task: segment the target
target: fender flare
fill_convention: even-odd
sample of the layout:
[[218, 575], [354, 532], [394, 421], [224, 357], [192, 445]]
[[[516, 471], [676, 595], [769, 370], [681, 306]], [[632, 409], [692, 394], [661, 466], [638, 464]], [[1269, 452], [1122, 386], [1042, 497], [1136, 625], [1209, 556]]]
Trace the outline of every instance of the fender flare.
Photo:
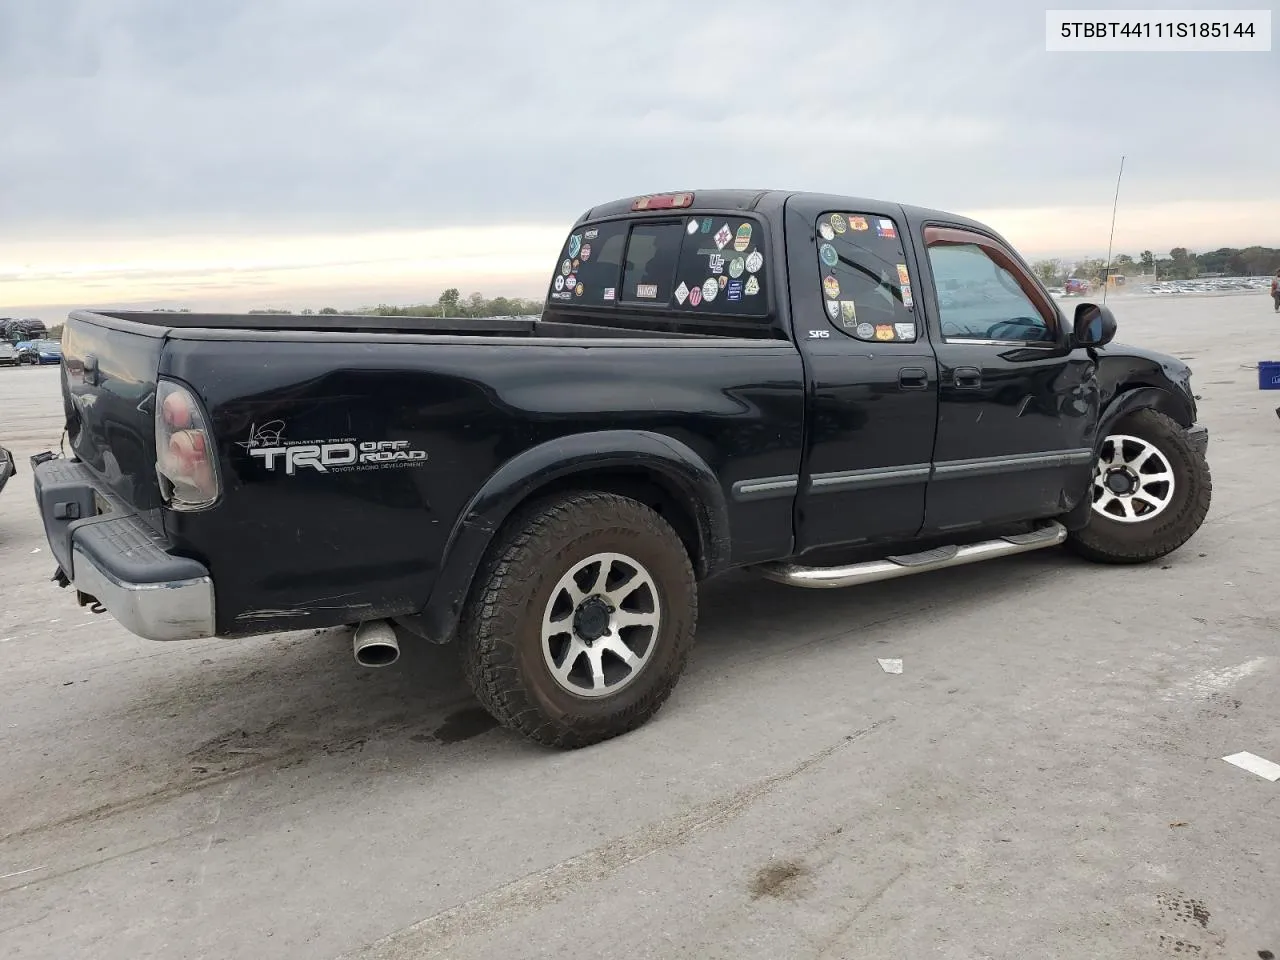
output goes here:
[[608, 430], [577, 434], [540, 443], [503, 463], [482, 485], [461, 512], [445, 546], [431, 594], [418, 614], [397, 620], [404, 628], [436, 643], [446, 642], [455, 631], [477, 570], [499, 530], [514, 511], [551, 483], [599, 469], [622, 468], [641, 471], [654, 477], [679, 498], [696, 522], [700, 562], [696, 565], [700, 579], [726, 568], [729, 559], [730, 537], [727, 502], [718, 478], [704, 459], [685, 443], [654, 431]]
[[1100, 417], [1095, 448], [1099, 448], [1110, 430], [1118, 420], [1140, 409], [1147, 408], [1154, 409], [1168, 416], [1184, 428], [1192, 426], [1194, 418], [1190, 404], [1175, 393], [1164, 388], [1152, 386], [1138, 386], [1118, 391], [1108, 403]]
[[[1095, 453], [1100, 453], [1103, 442], [1118, 421], [1140, 409], [1154, 409], [1168, 416], [1184, 428], [1190, 427], [1195, 420], [1189, 403], [1169, 390], [1152, 386], [1138, 386], [1119, 391], [1111, 398], [1101, 413], [1094, 443]], [[1092, 498], [1087, 492], [1079, 504], [1061, 518], [1061, 522], [1071, 531], [1083, 529], [1088, 523], [1092, 506]]]

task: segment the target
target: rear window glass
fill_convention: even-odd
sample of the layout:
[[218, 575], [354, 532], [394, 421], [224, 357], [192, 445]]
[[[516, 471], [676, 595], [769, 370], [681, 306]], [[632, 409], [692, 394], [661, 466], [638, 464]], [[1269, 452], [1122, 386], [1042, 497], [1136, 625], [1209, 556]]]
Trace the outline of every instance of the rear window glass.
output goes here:
[[912, 281], [898, 224], [890, 218], [847, 212], [823, 214], [817, 221], [817, 254], [821, 275], [822, 295], [829, 319], [847, 335], [863, 341], [914, 342], [917, 338]]
[[762, 244], [764, 239], [760, 223], [751, 218], [698, 215], [674, 219], [617, 221], [578, 229], [566, 241], [549, 296], [553, 303], [569, 305], [603, 305], [652, 306], [667, 312], [764, 317], [768, 314], [767, 276], [769, 267]]
[[674, 294], [677, 304], [698, 312], [732, 313], [738, 315], [763, 315], [767, 313], [766, 275], [768, 266], [762, 246], [764, 239], [758, 223], [750, 219], [702, 216], [687, 218], [684, 223], [684, 241], [680, 257], [678, 282]]
[[672, 298], [675, 271], [684, 234], [681, 223], [642, 223], [633, 225], [627, 251], [627, 259], [621, 300], [653, 304], [668, 304]]
[[627, 224], [622, 222], [600, 224], [575, 231], [566, 241], [549, 293], [551, 300], [560, 303], [571, 302], [597, 305], [614, 301], [627, 237]]

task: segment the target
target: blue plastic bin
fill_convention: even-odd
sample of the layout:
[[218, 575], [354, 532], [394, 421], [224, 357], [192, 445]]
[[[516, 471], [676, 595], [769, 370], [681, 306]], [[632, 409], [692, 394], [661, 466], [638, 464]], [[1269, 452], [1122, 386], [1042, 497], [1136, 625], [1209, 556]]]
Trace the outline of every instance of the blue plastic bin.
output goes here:
[[1258, 366], [1259, 389], [1266, 390], [1280, 390], [1280, 361], [1259, 361]]

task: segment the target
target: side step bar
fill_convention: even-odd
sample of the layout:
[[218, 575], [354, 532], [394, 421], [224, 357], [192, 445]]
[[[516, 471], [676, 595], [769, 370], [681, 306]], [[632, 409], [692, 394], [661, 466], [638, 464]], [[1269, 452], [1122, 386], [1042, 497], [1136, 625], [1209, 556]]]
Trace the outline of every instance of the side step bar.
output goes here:
[[756, 568], [766, 579], [792, 586], [820, 589], [846, 587], [938, 570], [1051, 547], [1063, 543], [1067, 537], [1067, 528], [1055, 521], [1034, 531], [962, 546], [948, 545], [918, 553], [836, 567], [808, 567], [782, 562], [761, 565]]

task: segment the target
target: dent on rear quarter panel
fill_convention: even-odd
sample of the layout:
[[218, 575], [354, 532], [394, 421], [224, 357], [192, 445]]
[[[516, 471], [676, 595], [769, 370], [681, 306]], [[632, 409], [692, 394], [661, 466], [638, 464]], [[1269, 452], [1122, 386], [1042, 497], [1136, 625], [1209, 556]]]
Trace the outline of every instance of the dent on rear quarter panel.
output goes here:
[[[415, 342], [406, 338], [317, 340], [171, 340], [165, 370], [197, 388], [211, 416], [225, 486], [223, 504], [208, 513], [168, 514], [169, 529], [179, 546], [211, 567], [217, 586], [219, 633], [254, 632], [416, 612], [430, 593], [446, 540], [468, 500], [500, 465], [539, 443], [593, 429], [649, 429], [686, 443], [716, 471], [727, 494], [737, 480], [797, 473], [803, 416], [800, 358], [789, 344], [719, 343], [708, 347], [532, 342]], [[427, 454], [427, 461], [403, 467], [346, 472], [268, 470], [247, 451], [252, 429], [279, 420], [281, 442], [400, 441]], [[790, 499], [730, 504], [734, 563], [781, 556], [790, 546]]]

